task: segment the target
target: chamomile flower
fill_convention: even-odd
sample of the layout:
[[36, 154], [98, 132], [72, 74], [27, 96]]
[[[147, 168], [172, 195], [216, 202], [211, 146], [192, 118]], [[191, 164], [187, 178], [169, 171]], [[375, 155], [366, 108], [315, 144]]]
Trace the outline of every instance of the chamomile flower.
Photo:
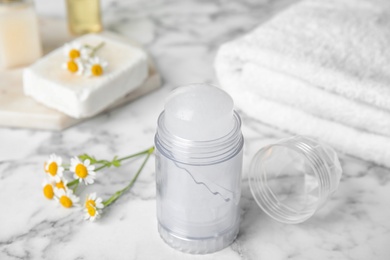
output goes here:
[[63, 178], [61, 178], [60, 181], [56, 181], [56, 183], [54, 185], [54, 190], [62, 189], [65, 190], [69, 189], [67, 187], [67, 185], [68, 181]]
[[54, 154], [52, 154], [49, 156], [49, 160], [44, 164], [46, 173], [50, 176], [51, 179], [57, 181], [58, 183], [61, 179], [63, 175], [64, 168], [62, 166], [62, 159], [61, 157]]
[[43, 192], [44, 195], [47, 199], [52, 200], [54, 197], [54, 188], [55, 182], [51, 180], [51, 181], [44, 180], [42, 184]]
[[65, 44], [64, 49], [64, 55], [71, 60], [73, 60], [81, 58], [86, 58], [88, 57], [90, 52], [91, 52], [89, 48], [87, 48], [79, 43], [77, 42], [71, 42], [73, 43], [69, 43]]
[[90, 160], [88, 159], [84, 160], [84, 162], [80, 161], [79, 157], [75, 157], [71, 159], [71, 165], [70, 170], [75, 173], [74, 174], [74, 178], [79, 180], [79, 182], [85, 181], [84, 182], [86, 185], [94, 183], [94, 180], [96, 176], [96, 173], [94, 172], [95, 166], [90, 164]]
[[86, 65], [85, 71], [85, 75], [90, 77], [95, 76], [100, 76], [104, 74], [105, 70], [105, 69], [108, 65], [108, 62], [104, 61], [105, 60], [98, 58], [100, 57], [94, 57], [90, 59]]
[[84, 72], [85, 68], [84, 64], [81, 59], [77, 58], [78, 59], [70, 59], [66, 62], [62, 64], [62, 68], [74, 74], [78, 75], [82, 75]]
[[73, 191], [69, 189], [66, 190], [62, 189], [55, 189], [55, 200], [62, 206], [66, 208], [75, 207], [73, 206], [78, 206], [79, 198], [73, 194]]
[[93, 194], [88, 195], [86, 200], [84, 209], [85, 215], [85, 220], [88, 220], [92, 222], [96, 220], [96, 219], [100, 217], [102, 209], [104, 208], [104, 206], [100, 197], [96, 197], [96, 193], [91, 193]]

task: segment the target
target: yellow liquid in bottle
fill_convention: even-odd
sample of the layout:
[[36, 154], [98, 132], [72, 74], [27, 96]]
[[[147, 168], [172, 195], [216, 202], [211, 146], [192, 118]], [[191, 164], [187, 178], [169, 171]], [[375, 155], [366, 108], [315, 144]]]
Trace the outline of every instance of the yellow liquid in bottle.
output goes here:
[[100, 0], [67, 0], [68, 23], [70, 31], [74, 34], [82, 34], [94, 32], [99, 32], [102, 30], [102, 26], [100, 12]]

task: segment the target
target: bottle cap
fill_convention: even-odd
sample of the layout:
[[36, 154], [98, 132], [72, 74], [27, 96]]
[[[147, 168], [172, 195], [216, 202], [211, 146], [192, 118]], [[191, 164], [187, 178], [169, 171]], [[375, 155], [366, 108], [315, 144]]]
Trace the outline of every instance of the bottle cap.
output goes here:
[[258, 151], [254, 157], [251, 164], [249, 176], [249, 182], [251, 191], [257, 203], [266, 214], [280, 222], [293, 224], [303, 222], [311, 217], [320, 207], [324, 205], [328, 198], [337, 190], [342, 173], [342, 169], [336, 152], [329, 146], [318, 142], [308, 137], [300, 136], [295, 136], [265, 147]]

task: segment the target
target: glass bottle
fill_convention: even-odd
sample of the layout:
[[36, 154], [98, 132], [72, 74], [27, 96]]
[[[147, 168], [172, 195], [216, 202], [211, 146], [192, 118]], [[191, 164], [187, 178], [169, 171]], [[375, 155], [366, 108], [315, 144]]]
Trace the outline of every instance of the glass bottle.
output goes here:
[[89, 33], [94, 33], [102, 31], [103, 27], [101, 21], [100, 0], [66, 0], [67, 6], [68, 27], [71, 32], [72, 33], [77, 35]]
[[0, 0], [0, 70], [23, 66], [28, 65], [32, 63], [42, 56], [42, 48], [37, 17], [32, 0]]

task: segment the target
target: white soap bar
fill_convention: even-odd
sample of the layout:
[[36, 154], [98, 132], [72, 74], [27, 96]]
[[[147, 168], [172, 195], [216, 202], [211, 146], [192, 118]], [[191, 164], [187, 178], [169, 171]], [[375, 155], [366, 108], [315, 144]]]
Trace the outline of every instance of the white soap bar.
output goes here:
[[146, 79], [148, 72], [147, 55], [142, 49], [131, 46], [120, 40], [116, 37], [102, 34], [89, 34], [75, 40], [82, 45], [98, 46], [102, 41], [106, 44], [97, 51], [96, 55], [109, 63], [103, 75], [96, 77], [89, 77], [73, 74], [66, 70], [62, 69], [62, 64], [67, 61], [62, 47], [56, 50], [44, 57], [24, 71], [23, 80], [25, 94], [31, 96], [37, 101], [47, 106], [58, 110], [72, 117], [79, 118], [92, 116], [102, 111], [117, 100], [136, 88]]

